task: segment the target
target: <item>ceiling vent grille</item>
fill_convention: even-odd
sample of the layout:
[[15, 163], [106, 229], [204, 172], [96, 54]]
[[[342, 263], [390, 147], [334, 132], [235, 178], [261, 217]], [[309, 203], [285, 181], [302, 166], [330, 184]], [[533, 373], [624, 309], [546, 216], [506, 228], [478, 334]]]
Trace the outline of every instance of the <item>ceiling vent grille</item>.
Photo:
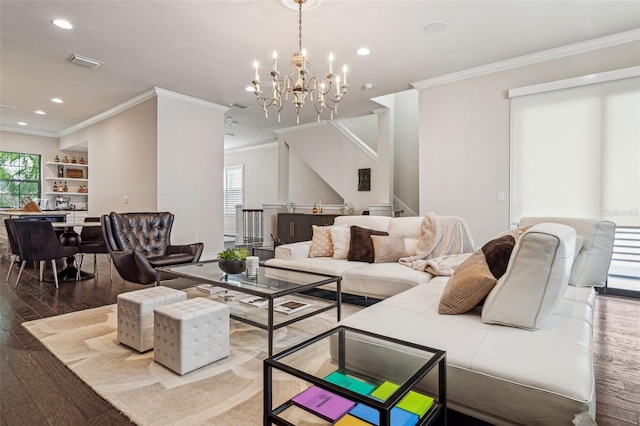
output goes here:
[[103, 64], [103, 62], [76, 54], [72, 54], [67, 60], [70, 62], [90, 68], [94, 69], [97, 68]]
[[237, 102], [235, 103], [233, 103], [230, 105], [231, 107], [239, 110], [243, 110], [248, 108], [251, 106]]

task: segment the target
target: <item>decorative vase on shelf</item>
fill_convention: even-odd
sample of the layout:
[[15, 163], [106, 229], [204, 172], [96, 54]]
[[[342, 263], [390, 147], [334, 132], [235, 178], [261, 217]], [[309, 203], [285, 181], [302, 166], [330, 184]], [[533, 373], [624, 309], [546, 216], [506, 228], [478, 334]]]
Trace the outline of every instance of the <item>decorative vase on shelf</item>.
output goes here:
[[57, 154], [54, 159], [54, 162], [60, 162], [59, 156]]
[[69, 160], [67, 156], [65, 156], [63, 160], [64, 163], [69, 163]]

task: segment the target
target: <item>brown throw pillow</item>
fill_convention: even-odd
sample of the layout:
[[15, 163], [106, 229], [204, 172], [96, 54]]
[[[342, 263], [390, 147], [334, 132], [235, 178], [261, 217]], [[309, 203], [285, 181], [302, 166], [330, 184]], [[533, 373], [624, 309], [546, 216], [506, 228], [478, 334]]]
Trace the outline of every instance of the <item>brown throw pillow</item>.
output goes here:
[[495, 278], [498, 279], [506, 272], [507, 266], [512, 252], [516, 242], [515, 238], [511, 235], [503, 235], [503, 236], [490, 241], [484, 245], [481, 249], [485, 256], [488, 267]]
[[474, 308], [494, 287], [497, 281], [489, 269], [483, 252], [480, 250], [474, 253], [457, 268], [449, 279], [441, 296], [438, 308], [438, 314], [462, 314]]
[[329, 226], [321, 226], [313, 225], [312, 227], [313, 233], [312, 242], [310, 250], [309, 257], [333, 257], [333, 246]]
[[399, 235], [387, 236], [382, 236], [372, 235], [371, 237], [374, 249], [374, 263], [384, 263], [397, 262], [400, 258], [409, 256], [405, 247], [404, 237]]
[[374, 249], [371, 235], [388, 236], [387, 232], [378, 231], [353, 225], [350, 228], [350, 242], [349, 251], [347, 255], [347, 260], [352, 261], [357, 261], [373, 263], [375, 259], [374, 254]]

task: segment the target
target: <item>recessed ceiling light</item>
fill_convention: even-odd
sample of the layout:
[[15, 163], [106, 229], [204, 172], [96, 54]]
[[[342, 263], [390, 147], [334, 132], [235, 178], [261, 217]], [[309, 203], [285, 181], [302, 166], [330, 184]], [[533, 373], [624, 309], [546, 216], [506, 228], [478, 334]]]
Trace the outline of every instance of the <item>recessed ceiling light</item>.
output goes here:
[[46, 115], [46, 112], [41, 110], [37, 110], [33, 112], [37, 113], [35, 114], [42, 115]]
[[63, 19], [56, 19], [52, 21], [53, 24], [59, 28], [68, 30], [73, 28], [73, 25], [67, 21]]
[[255, 87], [251, 86], [246, 86], [245, 89], [245, 91], [250, 92], [255, 92]]
[[423, 31], [427, 34], [434, 34], [442, 32], [446, 30], [447, 26], [446, 22], [440, 21], [436, 22], [433, 22], [424, 27]]
[[16, 123], [21, 126], [25, 126], [29, 125], [25, 122], [21, 122], [23, 121]]
[[62, 99], [58, 98], [52, 98], [51, 101], [55, 103], [61, 104], [65, 102]]
[[362, 48], [357, 49], [356, 53], [361, 56], [365, 56], [370, 54], [370, 50], [369, 49], [365, 47], [360, 47]]

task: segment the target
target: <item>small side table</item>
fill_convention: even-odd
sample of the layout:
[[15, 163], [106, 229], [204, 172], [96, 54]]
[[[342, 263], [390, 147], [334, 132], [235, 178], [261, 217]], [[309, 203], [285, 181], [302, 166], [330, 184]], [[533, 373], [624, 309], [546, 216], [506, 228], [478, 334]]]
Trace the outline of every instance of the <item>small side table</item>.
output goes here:
[[[347, 416], [359, 417], [364, 410], [378, 419], [372, 422], [383, 426], [390, 426], [395, 415], [413, 417], [418, 426], [447, 424], [446, 367], [446, 352], [416, 344], [344, 326], [339, 326], [264, 360], [263, 399], [263, 425], [291, 424], [301, 407], [312, 422], [321, 419], [332, 422]], [[273, 396], [274, 384], [285, 391], [289, 388], [279, 383], [283, 383], [282, 373], [289, 375], [292, 381], [303, 381], [320, 389], [310, 390], [326, 395], [317, 406], [310, 404], [301, 404], [294, 394]], [[337, 418], [328, 419], [320, 406], [332, 398], [328, 393], [344, 398], [339, 413], [333, 412]], [[276, 407], [272, 406], [275, 400], [281, 401], [286, 397], [290, 398]], [[278, 380], [273, 382], [274, 370], [277, 370]], [[405, 397], [413, 401], [409, 403]]]

